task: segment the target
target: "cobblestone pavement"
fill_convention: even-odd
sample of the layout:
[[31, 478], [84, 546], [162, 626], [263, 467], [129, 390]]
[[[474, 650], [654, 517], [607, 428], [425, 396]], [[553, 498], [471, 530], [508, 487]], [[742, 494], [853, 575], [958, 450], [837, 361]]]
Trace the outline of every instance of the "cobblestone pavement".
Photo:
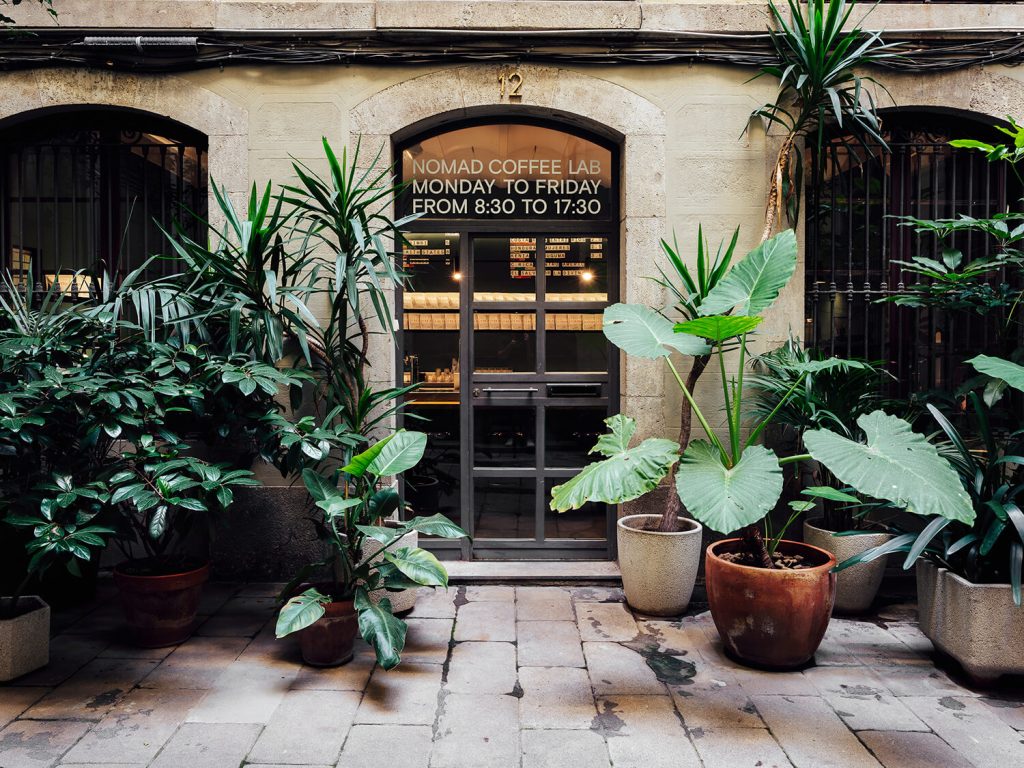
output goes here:
[[375, 667], [370, 650], [362, 644], [353, 663], [332, 670], [302, 665], [294, 642], [273, 639], [273, 585], [213, 584], [205, 591], [204, 622], [191, 640], [175, 649], [141, 650], [123, 644], [117, 601], [106, 599], [89, 609], [56, 614], [50, 666], [0, 689], [0, 768], [84, 767], [231, 768], [238, 766], [344, 766], [348, 768], [592, 768], [778, 767], [1001, 768], [1024, 765], [1024, 691], [1007, 688], [998, 693], [974, 691], [933, 663], [931, 646], [911, 619], [912, 611], [888, 610], [868, 621], [833, 620], [814, 666], [800, 672], [768, 673], [746, 669], [725, 657], [708, 613], [673, 621], [646, 620], [626, 610], [619, 589], [474, 586], [423, 594], [410, 618], [409, 642], [401, 668], [387, 673]]

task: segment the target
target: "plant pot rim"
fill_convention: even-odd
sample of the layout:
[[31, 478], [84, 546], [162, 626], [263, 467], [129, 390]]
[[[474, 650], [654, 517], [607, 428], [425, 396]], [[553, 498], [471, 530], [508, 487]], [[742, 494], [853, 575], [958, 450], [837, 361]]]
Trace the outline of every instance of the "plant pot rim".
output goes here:
[[1005, 592], [1009, 592], [1013, 589], [1010, 583], [977, 583], [969, 580], [948, 568], [936, 564], [930, 560], [921, 557], [917, 564], [918, 568], [922, 565], [934, 568], [938, 571], [940, 576], [944, 573], [948, 576], [955, 579], [967, 587], [973, 589], [988, 589], [999, 590]]
[[[34, 606], [14, 616], [6, 616], [0, 615], [0, 623], [16, 621], [24, 617], [42, 610], [48, 610], [51, 606], [39, 595], [21, 595], [18, 599], [20, 604], [29, 603]], [[6, 601], [12, 599], [13, 595], [0, 596], [0, 600]]]
[[[804, 525], [819, 531], [835, 536], [838, 532], [817, 524], [823, 521], [824, 517], [814, 517], [816, 518], [804, 520]], [[881, 530], [864, 530], [853, 534], [849, 534], [839, 538], [856, 538], [860, 536], [875, 536], [884, 535], [892, 537], [894, 535], [887, 531]]]
[[745, 565], [723, 560], [714, 550], [719, 547], [743, 542], [742, 538], [729, 538], [710, 543], [706, 549], [706, 557], [715, 559], [719, 567], [734, 568], [771, 574], [785, 574], [809, 575], [831, 570], [837, 563], [836, 556], [826, 550], [806, 543], [783, 539], [778, 543], [799, 549], [803, 548], [819, 553], [826, 559], [825, 563], [807, 568], [795, 569], [771, 569], [755, 566]]
[[126, 565], [139, 561], [125, 560], [118, 564], [114, 568], [114, 576], [120, 579], [141, 579], [153, 581], [164, 581], [178, 579], [187, 576], [197, 576], [209, 572], [210, 566], [210, 561], [205, 561], [200, 567], [168, 574], [154, 575], [143, 575], [127, 573], [123, 570]]
[[678, 516], [677, 519], [687, 525], [687, 529], [673, 532], [667, 532], [647, 530], [634, 527], [626, 524], [627, 521], [633, 521], [641, 519], [651, 519], [660, 520], [663, 515], [650, 513], [629, 515], [619, 518], [616, 522], [616, 527], [634, 533], [644, 535], [674, 537], [674, 536], [702, 534], [703, 526], [698, 522], [689, 518]]

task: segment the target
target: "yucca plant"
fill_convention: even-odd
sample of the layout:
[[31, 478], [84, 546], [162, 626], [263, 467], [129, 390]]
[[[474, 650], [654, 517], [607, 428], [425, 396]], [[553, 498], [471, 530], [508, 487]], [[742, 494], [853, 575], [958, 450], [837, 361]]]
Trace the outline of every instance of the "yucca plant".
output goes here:
[[[762, 69], [758, 77], [766, 75], [776, 78], [779, 84], [775, 99], [754, 110], [751, 117], [761, 118], [784, 130], [783, 140], [770, 176], [762, 240], [771, 237], [783, 206], [792, 224], [797, 221], [804, 181], [803, 142], [815, 148], [814, 158], [820, 157], [827, 129], [833, 126], [844, 131], [852, 143], [870, 151], [874, 148], [888, 149], [881, 132], [875, 99], [865, 82], [886, 90], [874, 77], [858, 73], [860, 68], [894, 56], [890, 45], [883, 43], [880, 32], [867, 32], [857, 24], [848, 25], [856, 3], [848, 0], [788, 0], [789, 15], [773, 2], [769, 2], [770, 13], [778, 28], [768, 30], [778, 61]], [[820, 176], [817, 162], [811, 180], [816, 183]]]

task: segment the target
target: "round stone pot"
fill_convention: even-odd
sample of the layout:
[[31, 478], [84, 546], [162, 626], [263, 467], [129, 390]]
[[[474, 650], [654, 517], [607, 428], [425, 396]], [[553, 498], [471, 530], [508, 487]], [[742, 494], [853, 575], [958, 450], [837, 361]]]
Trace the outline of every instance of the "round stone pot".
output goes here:
[[[838, 614], [856, 614], [865, 612], [870, 609], [882, 581], [888, 558], [882, 557], [872, 561], [852, 566], [837, 573], [837, 583], [834, 612]], [[837, 564], [866, 550], [885, 543], [892, 538], [892, 534], [881, 532], [866, 532], [848, 536], [834, 536], [833, 532], [820, 526], [821, 519], [804, 522], [804, 542], [834, 554]]]
[[631, 607], [641, 613], [659, 616], [673, 616], [682, 614], [689, 604], [697, 574], [700, 558], [702, 526], [694, 520], [678, 517], [681, 531], [668, 533], [642, 529], [648, 525], [654, 528], [662, 517], [656, 514], [642, 514], [623, 517], [617, 521], [617, 535], [618, 557], [626, 600]]
[[[395, 592], [384, 589], [378, 589], [370, 592], [370, 599], [375, 605], [382, 598], [386, 597], [390, 600], [392, 607], [392, 612], [397, 615], [408, 613], [414, 608], [419, 591], [415, 589], [408, 589]], [[418, 531], [411, 531], [401, 537], [395, 545], [391, 547], [389, 551], [393, 551], [405, 547], [418, 547]], [[382, 555], [378, 554], [383, 546], [379, 542], [367, 539], [365, 545], [365, 556], [371, 561], [381, 559]], [[384, 526], [396, 528], [398, 524], [393, 521], [385, 521]]]
[[798, 570], [768, 569], [737, 564], [720, 559], [719, 553], [736, 552], [743, 548], [742, 539], [726, 539], [709, 545], [706, 551], [705, 573], [709, 605], [715, 625], [728, 653], [742, 662], [755, 667], [780, 670], [800, 667], [812, 658], [828, 626], [835, 596], [836, 574], [830, 571], [837, 562], [830, 552], [803, 543], [783, 540], [778, 549], [785, 554], [800, 554], [815, 567]]
[[297, 633], [303, 660], [313, 666], [336, 666], [344, 664], [351, 660], [354, 654], [354, 643], [358, 628], [357, 616], [352, 599], [328, 603], [325, 607], [325, 615], [308, 627]]
[[180, 643], [189, 638], [194, 630], [203, 585], [209, 578], [209, 563], [185, 572], [163, 575], [142, 575], [141, 563], [128, 561], [115, 566], [113, 577], [118, 588], [133, 642], [140, 647], [163, 647]]

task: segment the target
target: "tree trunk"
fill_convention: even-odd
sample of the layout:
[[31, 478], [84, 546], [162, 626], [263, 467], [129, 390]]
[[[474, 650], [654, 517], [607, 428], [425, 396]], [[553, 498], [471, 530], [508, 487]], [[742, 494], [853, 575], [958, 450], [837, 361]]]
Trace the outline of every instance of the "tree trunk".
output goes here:
[[769, 553], [762, 533], [757, 523], [753, 524], [743, 529], [743, 538], [750, 551], [755, 557], [761, 561], [762, 568], [770, 569], [774, 569], [774, 565], [771, 557]]
[[[668, 474], [668, 485], [667, 504], [657, 531], [670, 533], [679, 531], [678, 518], [682, 508], [681, 502], [675, 488], [676, 467], [674, 465]], [[684, 398], [681, 410], [679, 441], [681, 452], [685, 450], [689, 443], [692, 426], [692, 410], [688, 400]], [[692, 395], [695, 386], [710, 361], [710, 355], [695, 357], [685, 383], [688, 390]]]
[[784, 141], [780, 149], [775, 162], [770, 180], [765, 215], [765, 224], [760, 242], [764, 242], [772, 236], [781, 206], [783, 193], [783, 182], [789, 171], [789, 163], [794, 145], [795, 138], [791, 133]]

